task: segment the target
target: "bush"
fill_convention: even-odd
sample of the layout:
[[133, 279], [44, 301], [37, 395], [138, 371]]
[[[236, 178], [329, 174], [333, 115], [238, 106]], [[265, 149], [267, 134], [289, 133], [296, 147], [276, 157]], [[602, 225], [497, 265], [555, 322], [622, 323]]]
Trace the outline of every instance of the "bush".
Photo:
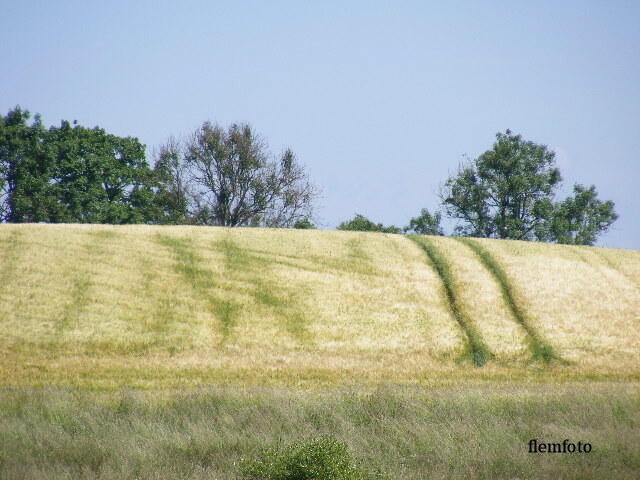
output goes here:
[[393, 225], [385, 226], [381, 223], [376, 224], [361, 214], [355, 214], [354, 218], [348, 221], [344, 221], [337, 226], [337, 230], [356, 231], [376, 232], [391, 233], [402, 233], [402, 229]]
[[295, 222], [293, 226], [294, 229], [316, 229], [316, 227], [308, 218], [304, 218]]
[[381, 478], [380, 474], [373, 475], [366, 472], [355, 462], [349, 453], [346, 444], [329, 435], [303, 442], [291, 444], [284, 447], [265, 450], [257, 459], [245, 463], [242, 469], [241, 480], [363, 480], [377, 478]]

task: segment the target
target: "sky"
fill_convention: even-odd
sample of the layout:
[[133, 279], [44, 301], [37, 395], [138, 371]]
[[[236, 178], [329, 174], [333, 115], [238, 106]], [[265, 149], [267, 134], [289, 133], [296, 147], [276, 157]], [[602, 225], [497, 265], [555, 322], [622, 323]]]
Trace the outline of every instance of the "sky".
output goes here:
[[99, 126], [114, 134], [139, 138], [149, 154], [171, 136], [187, 135], [207, 120], [225, 125], [247, 122], [267, 141], [274, 156], [291, 147], [322, 192], [317, 215], [322, 228], [332, 228], [358, 212], [377, 222], [403, 226], [423, 208], [439, 208], [438, 189], [466, 157], [473, 159], [492, 146], [496, 133], [507, 129], [554, 150], [565, 182], [558, 199], [570, 192], [573, 183], [595, 184], [601, 199], [614, 201], [620, 218], [597, 245], [640, 250], [640, 160], [640, 2], [634, 1], [403, 1], [387, 2], [365, 1], [199, 1], [20, 2], [0, 0], [0, 111], [4, 114], [16, 105], [41, 114], [46, 126], [73, 119], [88, 127]]

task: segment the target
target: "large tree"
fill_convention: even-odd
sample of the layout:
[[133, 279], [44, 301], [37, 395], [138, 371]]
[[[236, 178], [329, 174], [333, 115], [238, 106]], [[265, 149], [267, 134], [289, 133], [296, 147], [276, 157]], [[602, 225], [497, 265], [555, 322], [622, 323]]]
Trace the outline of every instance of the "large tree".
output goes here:
[[441, 192], [441, 196], [445, 210], [449, 216], [464, 222], [456, 228], [457, 233], [470, 236], [506, 238], [529, 240], [538, 237], [539, 231], [553, 210], [553, 199], [561, 180], [560, 172], [555, 166], [555, 154], [545, 146], [526, 141], [506, 129], [506, 133], [498, 133], [492, 149], [485, 152], [476, 159], [461, 167], [457, 174], [447, 180]]
[[455, 232], [460, 235], [524, 240], [538, 240], [571, 243], [592, 244], [598, 235], [605, 231], [617, 217], [614, 211], [612, 202], [601, 202], [596, 199], [595, 186], [585, 192], [582, 186], [575, 186], [575, 197], [556, 203], [555, 196], [562, 179], [559, 171], [555, 164], [555, 153], [543, 145], [526, 140], [507, 129], [504, 133], [498, 133], [492, 148], [473, 160], [461, 166], [457, 174], [448, 179], [441, 190], [441, 200], [448, 216], [461, 221], [456, 227]]
[[154, 222], [158, 215], [154, 196], [152, 172], [146, 163], [143, 146], [135, 138], [127, 137], [123, 138], [112, 135], [97, 127], [90, 129], [62, 120], [60, 127], [44, 128], [38, 116], [29, 126], [29, 112], [16, 107], [0, 120], [0, 163], [2, 167], [4, 187], [3, 220], [10, 222], [123, 223]]
[[46, 140], [47, 132], [41, 122], [40, 117], [36, 115], [32, 123], [27, 124], [32, 115], [27, 111], [17, 107], [8, 112], [6, 116], [0, 116], [0, 207], [1, 221], [17, 221], [22, 210], [31, 209], [35, 217], [42, 217], [47, 204], [51, 204], [49, 197], [51, 188], [48, 181], [52, 170], [52, 156]]
[[297, 221], [311, 217], [316, 191], [304, 169], [297, 161], [291, 150], [286, 150], [279, 158], [273, 158], [267, 149], [265, 142], [247, 124], [234, 124], [226, 129], [218, 125], [206, 122], [184, 142], [171, 141], [161, 148], [155, 167], [158, 174], [163, 174], [160, 188], [179, 209], [179, 216], [185, 214], [184, 220], [202, 224], [228, 226], [247, 226], [292, 227]]

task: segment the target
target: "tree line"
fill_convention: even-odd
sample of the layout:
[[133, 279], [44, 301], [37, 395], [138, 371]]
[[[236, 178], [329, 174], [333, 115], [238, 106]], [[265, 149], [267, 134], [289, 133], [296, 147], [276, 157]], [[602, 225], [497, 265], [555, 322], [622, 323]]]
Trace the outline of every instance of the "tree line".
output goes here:
[[30, 123], [31, 114], [17, 106], [0, 119], [0, 220], [5, 222], [194, 224], [201, 225], [288, 227], [311, 216], [317, 191], [292, 151], [288, 150], [276, 158], [268, 152], [265, 142], [247, 125], [232, 125], [226, 129], [206, 122], [182, 142], [171, 138], [158, 151], [151, 166], [145, 156], [145, 148], [136, 138], [115, 136], [98, 127], [88, 128], [63, 120], [59, 127], [46, 128], [37, 114]]
[[[600, 200], [594, 185], [587, 187], [580, 184], [574, 184], [572, 194], [561, 200], [554, 199], [563, 179], [555, 162], [555, 153], [543, 145], [524, 140], [521, 136], [507, 130], [496, 134], [496, 139], [491, 149], [461, 165], [456, 173], [447, 179], [442, 186], [439, 195], [442, 209], [447, 217], [458, 221], [453, 231], [454, 235], [477, 237], [553, 242], [565, 244], [593, 245], [601, 234], [607, 231], [618, 217], [613, 202]], [[340, 224], [337, 229], [348, 230], [377, 231], [391, 233], [413, 233], [433, 235], [443, 235], [441, 210], [431, 213], [428, 209], [422, 209], [419, 215], [411, 219], [407, 227], [386, 226], [373, 222], [358, 213], [353, 219]]]
[[[313, 221], [318, 190], [293, 152], [288, 149], [276, 156], [269, 152], [265, 141], [247, 124], [234, 124], [226, 128], [206, 121], [185, 139], [170, 138], [155, 153], [150, 163], [145, 156], [145, 147], [136, 138], [115, 136], [98, 127], [86, 128], [74, 122], [62, 121], [58, 127], [45, 128], [39, 115], [32, 117], [28, 111], [16, 106], [0, 119], [0, 222], [98, 223], [121, 224], [131, 223], [315, 228]], [[337, 229], [394, 233], [445, 234], [441, 225], [443, 215], [459, 221], [452, 234], [478, 237], [519, 239], [590, 245], [617, 220], [613, 202], [598, 200], [595, 186], [575, 185], [571, 195], [559, 201], [555, 200], [562, 178], [555, 164], [555, 154], [545, 146], [527, 141], [507, 130], [497, 134], [492, 148], [461, 166], [456, 174], [445, 180], [440, 192], [441, 210], [432, 212], [425, 208], [403, 228], [376, 223], [361, 215], [340, 224]]]

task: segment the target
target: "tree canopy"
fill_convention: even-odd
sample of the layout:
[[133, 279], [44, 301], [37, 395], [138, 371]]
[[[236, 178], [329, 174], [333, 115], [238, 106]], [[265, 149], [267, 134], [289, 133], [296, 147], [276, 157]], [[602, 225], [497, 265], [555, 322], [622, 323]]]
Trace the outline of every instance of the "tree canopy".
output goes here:
[[556, 204], [551, 223], [547, 240], [565, 244], [593, 245], [601, 233], [607, 230], [618, 217], [614, 210], [614, 203], [610, 201], [603, 201], [598, 199], [594, 184], [587, 188], [576, 183], [573, 190], [573, 195]]
[[441, 218], [442, 216], [440, 212], [430, 213], [428, 209], [423, 208], [418, 216], [411, 219], [408, 225], [402, 230], [406, 233], [414, 233], [424, 235], [445, 235], [441, 226]]
[[498, 133], [492, 149], [487, 151], [471, 162], [461, 167], [456, 175], [447, 179], [441, 192], [441, 196], [446, 213], [451, 217], [464, 222], [456, 227], [456, 233], [469, 236], [505, 238], [525, 240], [540, 239], [542, 227], [553, 211], [553, 198], [561, 180], [560, 172], [555, 166], [555, 154], [545, 146], [526, 141], [519, 135], [514, 135], [508, 130], [504, 133]]
[[0, 119], [0, 188], [2, 192], [1, 212], [5, 222], [23, 222], [110, 223], [137, 223], [153, 221], [155, 214], [152, 174], [145, 159], [144, 148], [135, 138], [114, 136], [97, 127], [92, 129], [62, 121], [59, 127], [45, 129], [38, 115], [29, 125], [30, 113], [17, 107]]
[[276, 159], [267, 150], [265, 142], [247, 124], [234, 124], [226, 129], [218, 125], [205, 122], [185, 142], [170, 141], [161, 148], [155, 168], [160, 182], [159, 187], [169, 211], [185, 220], [199, 224], [229, 226], [293, 227], [298, 221], [311, 218], [317, 191], [291, 150], [287, 150]]
[[[0, 118], [0, 222], [137, 223], [313, 228], [314, 203], [319, 193], [290, 148], [277, 156], [270, 153], [264, 140], [247, 124], [233, 124], [227, 128], [206, 121], [184, 140], [170, 139], [156, 151], [153, 169], [147, 163], [144, 146], [136, 138], [115, 136], [98, 127], [89, 128], [64, 120], [56, 127], [45, 128], [40, 118], [17, 106]], [[553, 150], [507, 131], [497, 134], [492, 147], [473, 160], [467, 160], [441, 187], [440, 194], [444, 215], [458, 221], [453, 232], [457, 235], [592, 245], [618, 218], [613, 202], [599, 199], [595, 186], [574, 185], [572, 194], [561, 200], [555, 200], [562, 181]], [[374, 222], [360, 214], [338, 225], [337, 230], [443, 235], [442, 213], [424, 208], [403, 228]]]
[[589, 190], [577, 184], [574, 188], [574, 196], [559, 202], [555, 202], [555, 196], [563, 178], [555, 164], [555, 153], [544, 146], [524, 139], [507, 129], [505, 133], [498, 133], [492, 148], [473, 160], [460, 167], [457, 174], [447, 179], [441, 191], [441, 199], [447, 215], [462, 222], [455, 227], [455, 233], [466, 236], [501, 238], [508, 239], [551, 241], [565, 243], [593, 244], [599, 234], [607, 230], [617, 217], [612, 201], [602, 202], [598, 200], [594, 185]]

